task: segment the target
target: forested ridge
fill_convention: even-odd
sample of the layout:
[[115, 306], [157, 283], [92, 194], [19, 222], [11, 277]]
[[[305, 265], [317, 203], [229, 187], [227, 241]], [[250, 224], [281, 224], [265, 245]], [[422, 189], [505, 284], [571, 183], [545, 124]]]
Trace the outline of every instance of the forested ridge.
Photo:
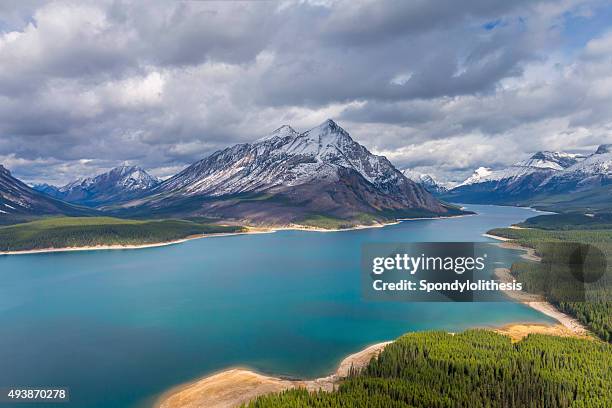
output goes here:
[[302, 389], [264, 396], [248, 404], [249, 408], [335, 407], [370, 408], [416, 407], [420, 408], [489, 407], [493, 408], [532, 407], [612, 407], [612, 345], [603, 342], [532, 334], [518, 343], [512, 343], [510, 338], [487, 330], [469, 330], [455, 335], [444, 332], [424, 332], [407, 334], [386, 347], [377, 360], [372, 360], [362, 373], [354, 373], [333, 393], [320, 392], [310, 393]]

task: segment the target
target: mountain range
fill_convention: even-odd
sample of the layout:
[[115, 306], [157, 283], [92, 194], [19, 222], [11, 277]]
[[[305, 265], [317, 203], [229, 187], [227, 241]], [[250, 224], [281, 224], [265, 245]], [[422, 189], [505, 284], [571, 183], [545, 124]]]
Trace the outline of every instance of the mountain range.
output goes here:
[[468, 179], [446, 192], [439, 194], [441, 198], [454, 202], [517, 205], [527, 205], [549, 209], [566, 211], [584, 209], [597, 210], [612, 209], [612, 144], [600, 145], [594, 153], [587, 156], [557, 152], [543, 151], [536, 153], [528, 159], [508, 167], [496, 170], [480, 167]]
[[48, 215], [88, 215], [93, 213], [93, 210], [81, 207], [75, 206], [48, 196], [35, 190], [11, 175], [10, 171], [0, 165], [0, 224], [5, 218], [17, 219], [28, 218], [33, 216]]
[[50, 202], [61, 203], [69, 209], [86, 206], [111, 215], [126, 217], [196, 217], [235, 223], [287, 225], [292, 224], [316, 224], [332, 221], [338, 225], [352, 225], [393, 220], [398, 218], [462, 214], [461, 210], [436, 199], [419, 183], [413, 182], [393, 166], [385, 157], [372, 154], [331, 119], [301, 134], [286, 124], [270, 134], [251, 143], [238, 144], [216, 152], [192, 165], [165, 181], [160, 181], [139, 167], [121, 166], [98, 176], [77, 180], [61, 187], [39, 184], [33, 189], [15, 179], [16, 183], [38, 197], [43, 197]]
[[140, 167], [134, 166], [120, 166], [102, 174], [92, 177], [79, 179], [61, 187], [57, 187], [46, 184], [35, 185], [33, 188], [54, 198], [71, 203], [94, 207], [106, 204], [129, 200], [138, 196], [158, 185], [160, 181], [156, 177], [152, 176]]
[[449, 190], [446, 186], [438, 181], [432, 176], [428, 174], [419, 173], [411, 169], [405, 169], [401, 171], [406, 177], [424, 187], [426, 190], [435, 195], [439, 195], [445, 193]]
[[331, 119], [318, 126], [301, 133], [286, 125], [251, 143], [237, 144], [216, 152], [162, 182], [137, 166], [121, 166], [94, 177], [79, 179], [60, 187], [43, 184], [30, 187], [15, 178], [4, 168], [0, 166], [0, 216], [8, 214], [26, 216], [55, 214], [76, 215], [103, 213], [123, 217], [196, 217], [233, 223], [286, 225], [291, 224], [308, 224], [332, 220], [348, 225], [387, 221], [399, 218], [460, 214], [460, 210], [443, 202], [476, 203], [510, 205], [527, 205], [560, 211], [587, 210], [599, 211], [612, 209], [612, 144], [602, 145], [592, 154], [586, 156], [559, 152], [541, 151], [506, 168], [493, 170], [485, 167], [478, 168], [466, 180], [450, 189], [430, 176], [408, 169], [399, 172], [385, 157], [372, 154]]

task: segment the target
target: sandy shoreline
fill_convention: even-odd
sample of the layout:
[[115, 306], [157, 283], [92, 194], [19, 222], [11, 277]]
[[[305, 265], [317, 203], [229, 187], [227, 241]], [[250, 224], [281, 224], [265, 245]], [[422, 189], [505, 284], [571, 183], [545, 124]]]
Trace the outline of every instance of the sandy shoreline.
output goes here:
[[520, 256], [524, 259], [536, 262], [540, 262], [541, 258], [536, 254], [534, 249], [532, 248], [522, 246], [511, 239], [490, 234], [484, 233], [482, 236], [503, 242], [496, 244], [502, 248], [518, 250], [525, 252]]
[[561, 324], [548, 325], [532, 323], [519, 323], [515, 324], [510, 324], [494, 329], [495, 332], [505, 335], [510, 337], [513, 342], [519, 341], [531, 334], [540, 334], [567, 337], [577, 337], [591, 339], [593, 337], [579, 335]]
[[146, 244], [124, 245], [107, 245], [91, 246], [75, 247], [53, 248], [45, 248], [28, 250], [6, 251], [0, 251], [0, 255], [20, 255], [45, 253], [64, 252], [86, 251], [107, 250], [122, 250], [139, 249], [160, 247], [174, 245], [197, 239], [232, 236], [239, 235], [268, 233], [273, 231], [248, 230], [243, 232], [227, 233], [214, 233], [193, 235], [177, 240]]
[[[516, 292], [508, 291], [504, 294], [558, 321], [564, 327], [572, 333], [580, 337], [589, 337], [590, 331], [576, 319], [560, 311], [554, 306], [543, 298], [542, 296], [525, 292]], [[521, 257], [528, 260], [536, 262], [540, 262], [541, 258], [536, 254], [534, 249], [522, 246], [510, 239], [489, 234], [483, 234], [483, 236], [501, 241], [498, 245], [504, 248], [519, 250], [524, 251]], [[496, 268], [494, 271], [496, 277], [503, 282], [513, 282], [514, 278], [508, 268]], [[515, 228], [521, 229], [519, 226]]]
[[[506, 291], [505, 295], [526, 305], [556, 320], [564, 327], [576, 335], [588, 337], [590, 331], [576, 319], [560, 311], [550, 303], [545, 300], [542, 296], [525, 292], [514, 292]], [[514, 279], [508, 268], [495, 268], [495, 275], [501, 282], [512, 282]]]
[[432, 219], [442, 219], [468, 216], [474, 214], [461, 215], [442, 217], [399, 219], [393, 222], [364, 225], [358, 225], [349, 228], [331, 229], [326, 229], [293, 224], [287, 226], [269, 227], [262, 227], [246, 226], [247, 231], [231, 233], [214, 233], [193, 235], [177, 240], [145, 244], [123, 245], [107, 245], [57, 248], [46, 248], [26, 250], [6, 251], [0, 251], [0, 255], [20, 255], [65, 252], [85, 251], [108, 250], [122, 250], [139, 249], [160, 247], [179, 244], [192, 240], [206, 238], [222, 237], [253, 234], [272, 233], [280, 231], [299, 231], [322, 232], [342, 232], [374, 228], [380, 228], [398, 224], [405, 221]]
[[346, 378], [352, 368], [360, 370], [367, 366], [371, 359], [377, 357], [387, 344], [391, 341], [374, 344], [343, 359], [335, 372], [328, 376], [310, 380], [291, 380], [264, 375], [245, 368], [233, 368], [175, 387], [164, 393], [159, 397], [154, 406], [156, 408], [230, 408], [237, 407], [254, 399], [259, 396], [296, 388], [304, 388], [310, 391], [324, 390], [329, 392], [334, 390], [342, 379]]

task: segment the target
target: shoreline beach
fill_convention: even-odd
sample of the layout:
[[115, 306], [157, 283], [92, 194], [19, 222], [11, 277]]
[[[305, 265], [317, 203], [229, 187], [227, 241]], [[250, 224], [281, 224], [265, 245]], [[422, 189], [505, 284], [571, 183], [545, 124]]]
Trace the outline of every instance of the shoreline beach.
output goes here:
[[[505, 295], [534, 309], [556, 320], [566, 328], [579, 336], [588, 337], [590, 331], [576, 319], [567, 314], [560, 311], [553, 305], [541, 296], [523, 291], [517, 292], [505, 291]], [[521, 257], [527, 260], [535, 262], [541, 261], [540, 257], [536, 255], [534, 249], [522, 246], [509, 239], [489, 234], [482, 234], [484, 236], [501, 241], [498, 245], [503, 248], [519, 250], [525, 252]], [[503, 282], [510, 283], [514, 280], [509, 268], [495, 268], [494, 272], [496, 277]]]
[[243, 231], [245, 232], [225, 233], [215, 233], [194, 235], [176, 240], [145, 244], [123, 245], [106, 245], [92, 246], [74, 247], [52, 248], [46, 248], [25, 250], [9, 251], [0, 251], [0, 255], [19, 255], [36, 254], [62, 252], [90, 251], [105, 250], [123, 250], [140, 249], [160, 247], [174, 245], [197, 239], [232, 236], [239, 235], [268, 233], [265, 231]]
[[161, 394], [154, 404], [154, 408], [195, 408], [199, 407], [216, 408], [226, 408], [237, 407], [250, 401], [261, 395], [297, 388], [304, 388], [310, 391], [323, 390], [329, 392], [333, 391], [340, 382], [349, 375], [351, 368], [358, 370], [365, 368], [372, 358], [376, 358], [391, 341], [372, 344], [356, 353], [351, 354], [342, 360], [334, 373], [327, 376], [308, 380], [296, 379], [287, 379], [261, 374], [247, 368], [239, 367], [230, 368], [181, 385], [176, 386]]

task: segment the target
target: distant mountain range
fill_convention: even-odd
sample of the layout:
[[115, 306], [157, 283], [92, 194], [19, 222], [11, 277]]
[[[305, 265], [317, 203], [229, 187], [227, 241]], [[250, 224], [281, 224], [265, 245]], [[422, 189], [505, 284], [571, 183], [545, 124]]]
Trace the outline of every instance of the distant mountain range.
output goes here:
[[141, 168], [136, 166], [120, 166], [102, 174], [92, 177], [79, 179], [61, 187], [57, 187], [46, 184], [35, 185], [33, 188], [54, 198], [71, 203], [94, 207], [106, 204], [124, 201], [140, 196], [140, 195], [158, 185], [160, 181]]
[[416, 172], [411, 169], [405, 169], [401, 171], [406, 177], [415, 182], [419, 184], [432, 194], [442, 194], [447, 192], [448, 188], [444, 185], [436, 180], [432, 175]]
[[555, 172], [539, 186], [543, 190], [553, 193], [574, 192], [582, 191], [597, 187], [608, 185], [612, 182], [612, 144], [600, 145], [595, 153], [563, 169], [563, 171]]
[[528, 205], [560, 211], [583, 210], [612, 210], [612, 145], [601, 145], [593, 154], [586, 156], [546, 151], [538, 152], [526, 160], [517, 163], [507, 168], [493, 170], [483, 167], [478, 168], [473, 175], [447, 192], [439, 194], [441, 198], [454, 202], [523, 205]]
[[138, 167], [122, 166], [94, 177], [77, 180], [61, 187], [44, 184], [37, 185], [32, 189], [22, 183], [31, 193], [56, 203], [62, 203], [70, 208], [83, 205], [114, 215], [130, 217], [197, 217], [253, 224], [318, 224], [332, 221], [350, 225], [392, 220], [397, 218], [462, 214], [461, 210], [438, 201], [422, 184], [413, 182], [393, 166], [385, 157], [375, 155], [353, 140], [347, 132], [330, 119], [313, 129], [300, 133], [286, 125], [252, 143], [238, 144], [219, 151], [193, 164], [174, 176], [162, 182]]
[[34, 216], [47, 215], [84, 215], [93, 214], [93, 210], [72, 205], [48, 196], [33, 189], [11, 175], [10, 171], [0, 165], [0, 224], [4, 218], [26, 218]]

